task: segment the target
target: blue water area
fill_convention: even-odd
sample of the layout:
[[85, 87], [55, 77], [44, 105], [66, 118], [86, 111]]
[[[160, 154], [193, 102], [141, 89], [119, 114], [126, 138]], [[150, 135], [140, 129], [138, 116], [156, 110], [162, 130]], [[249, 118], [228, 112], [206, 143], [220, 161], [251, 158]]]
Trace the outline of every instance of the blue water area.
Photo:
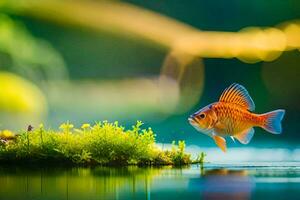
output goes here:
[[228, 164], [206, 163], [203, 168], [199, 165], [193, 165], [183, 168], [174, 168], [170, 167], [154, 168], [125, 167], [121, 168], [103, 167], [86, 168], [82, 167], [78, 168], [53, 167], [22, 167], [0, 166], [0, 199], [28, 200], [37, 199], [49, 200], [106, 199], [265, 199], [297, 199], [300, 195], [300, 162], [265, 162], [249, 163], [245, 162], [240, 164]]

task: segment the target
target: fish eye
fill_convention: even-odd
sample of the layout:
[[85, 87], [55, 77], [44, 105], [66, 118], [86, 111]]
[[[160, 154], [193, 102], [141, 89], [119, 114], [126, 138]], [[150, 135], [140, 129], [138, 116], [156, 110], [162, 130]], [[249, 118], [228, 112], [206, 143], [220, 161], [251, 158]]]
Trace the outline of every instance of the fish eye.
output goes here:
[[198, 116], [202, 119], [205, 118], [205, 114], [203, 113]]

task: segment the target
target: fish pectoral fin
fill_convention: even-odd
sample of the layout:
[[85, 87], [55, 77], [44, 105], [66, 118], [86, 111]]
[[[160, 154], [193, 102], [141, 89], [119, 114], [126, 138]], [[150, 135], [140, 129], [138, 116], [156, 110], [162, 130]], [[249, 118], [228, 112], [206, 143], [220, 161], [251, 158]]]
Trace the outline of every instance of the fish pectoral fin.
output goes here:
[[248, 144], [252, 138], [254, 134], [254, 130], [253, 128], [249, 128], [234, 136], [240, 143], [244, 144]]
[[213, 138], [217, 146], [224, 152], [226, 152], [227, 148], [226, 144], [226, 140], [222, 137], [215, 135], [214, 134]]

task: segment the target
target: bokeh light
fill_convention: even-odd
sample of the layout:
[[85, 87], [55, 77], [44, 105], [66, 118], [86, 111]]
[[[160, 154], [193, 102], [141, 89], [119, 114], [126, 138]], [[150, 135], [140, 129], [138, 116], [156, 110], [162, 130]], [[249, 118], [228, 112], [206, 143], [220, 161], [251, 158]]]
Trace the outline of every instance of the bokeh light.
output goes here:
[[0, 111], [1, 109], [0, 117], [1, 123], [5, 124], [6, 127], [14, 128], [20, 126], [20, 125], [25, 126], [29, 118], [30, 123], [35, 123], [41, 120], [47, 113], [47, 102], [45, 97], [39, 88], [33, 84], [26, 80], [14, 74], [6, 72], [0, 72]]
[[299, 49], [300, 47], [300, 21], [290, 21], [292, 22], [287, 22], [279, 25], [284, 32], [286, 36], [287, 40], [287, 50]]
[[[199, 57], [182, 52], [174, 50], [167, 55], [163, 64], [162, 69], [160, 76], [160, 88], [164, 88], [168, 90], [170, 89], [164, 86], [166, 78], [173, 80], [178, 88], [180, 94], [178, 100], [174, 106], [174, 108], [170, 113], [183, 113], [187, 111], [193, 107], [199, 100], [203, 90], [204, 84], [204, 67], [202, 61]], [[168, 94], [168, 92], [164, 92], [164, 99], [169, 99], [173, 97]]]
[[300, 61], [300, 57], [299, 52], [295, 51], [290, 52], [286, 52], [285, 54], [275, 61], [263, 64], [262, 71], [262, 77], [265, 84], [268, 89], [273, 96], [274, 94], [274, 102], [278, 101], [280, 102], [284, 102], [285, 107], [289, 106], [292, 109], [300, 108], [299, 104], [300, 90], [300, 84], [294, 84], [299, 81], [300, 73], [300, 67], [299, 65]]

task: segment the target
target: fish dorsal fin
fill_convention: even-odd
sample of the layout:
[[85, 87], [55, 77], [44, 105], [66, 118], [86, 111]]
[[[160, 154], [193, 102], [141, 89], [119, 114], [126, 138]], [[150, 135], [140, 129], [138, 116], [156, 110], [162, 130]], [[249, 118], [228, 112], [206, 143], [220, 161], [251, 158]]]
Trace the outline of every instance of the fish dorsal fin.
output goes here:
[[221, 102], [225, 102], [237, 104], [241, 106], [246, 108], [247, 110], [254, 111], [255, 107], [255, 105], [247, 90], [243, 86], [236, 83], [234, 83], [225, 89], [221, 96], [219, 100]]
[[215, 135], [213, 135], [213, 138], [218, 147], [224, 152], [226, 152], [227, 149], [226, 144], [226, 140], [222, 137]]
[[247, 129], [238, 134], [234, 136], [237, 140], [239, 140], [240, 143], [244, 144], [248, 144], [252, 138], [254, 134], [254, 129], [252, 128], [248, 129]]

